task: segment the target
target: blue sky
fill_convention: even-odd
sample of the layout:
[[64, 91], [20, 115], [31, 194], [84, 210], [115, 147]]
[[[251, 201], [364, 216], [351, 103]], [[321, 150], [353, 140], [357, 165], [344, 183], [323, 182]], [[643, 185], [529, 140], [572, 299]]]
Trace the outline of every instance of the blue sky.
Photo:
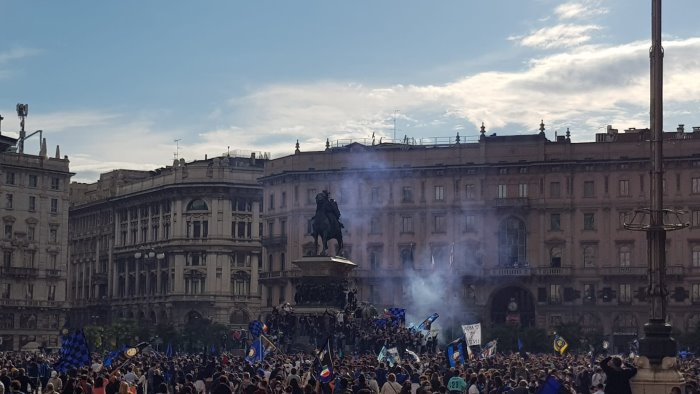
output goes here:
[[[14, 107], [17, 102], [29, 103], [28, 130], [44, 129], [51, 155], [59, 143], [62, 155], [68, 155], [77, 181], [94, 181], [100, 173], [117, 168], [152, 169], [172, 163], [176, 139], [180, 139], [180, 157], [192, 160], [236, 150], [272, 152], [274, 158], [292, 153], [297, 138], [303, 150], [323, 150], [325, 139], [392, 138], [395, 116], [399, 137], [452, 137], [458, 132], [468, 140], [477, 136], [482, 120], [491, 134], [533, 133], [544, 118], [549, 138], [570, 128], [574, 141], [589, 141], [608, 124], [620, 129], [648, 126], [648, 57], [651, 1], [623, 0], [361, 1], [135, 1], [10, 1], [3, 2], [0, 29], [0, 112], [4, 117], [2, 132], [11, 135], [19, 129]], [[668, 131], [683, 122], [687, 128], [700, 125], [698, 110], [700, 94], [700, 4], [695, 0], [672, 0], [664, 3], [665, 89], [665, 126]], [[39, 142], [28, 140], [26, 151], [38, 150]]]

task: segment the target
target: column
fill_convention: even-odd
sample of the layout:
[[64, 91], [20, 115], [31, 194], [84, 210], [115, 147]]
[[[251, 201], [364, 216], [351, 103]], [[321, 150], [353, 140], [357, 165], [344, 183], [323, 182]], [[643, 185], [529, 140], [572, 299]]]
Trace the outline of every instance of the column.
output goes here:
[[172, 261], [174, 262], [175, 276], [174, 286], [173, 289], [175, 294], [184, 294], [184, 274], [185, 260], [186, 258], [184, 254], [175, 254]]
[[250, 276], [251, 280], [250, 285], [250, 295], [254, 296], [258, 295], [259, 287], [258, 283], [259, 279], [259, 268], [260, 252], [256, 250], [251, 253], [251, 267]]

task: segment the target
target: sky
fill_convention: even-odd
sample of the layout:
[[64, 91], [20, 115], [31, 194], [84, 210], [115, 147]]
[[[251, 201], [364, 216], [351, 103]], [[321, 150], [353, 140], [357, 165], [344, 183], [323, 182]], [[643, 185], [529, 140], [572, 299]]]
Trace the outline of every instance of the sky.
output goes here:
[[[175, 155], [188, 161], [230, 153], [269, 152], [273, 158], [292, 154], [298, 139], [301, 151], [323, 150], [327, 138], [332, 143], [375, 139], [453, 137], [458, 133], [464, 141], [476, 141], [482, 121], [489, 134], [534, 134], [544, 119], [548, 139], [569, 129], [574, 142], [592, 141], [608, 124], [621, 130], [649, 126], [649, 61], [651, 0], [461, 0], [243, 1], [127, 0], [107, 2], [38, 0], [34, 1], [4, 0], [0, 17], [0, 110], [3, 134], [16, 137], [19, 126], [15, 104], [28, 103], [27, 131], [42, 130], [52, 157], [58, 144], [69, 160], [74, 182], [94, 182], [101, 173], [120, 168], [150, 170], [172, 164]], [[664, 129], [674, 131], [677, 125], [700, 126], [698, 111], [700, 99], [700, 3], [696, 0], [664, 1], [663, 28], [665, 54]], [[39, 153], [39, 139], [34, 136], [25, 143], [26, 153]]]

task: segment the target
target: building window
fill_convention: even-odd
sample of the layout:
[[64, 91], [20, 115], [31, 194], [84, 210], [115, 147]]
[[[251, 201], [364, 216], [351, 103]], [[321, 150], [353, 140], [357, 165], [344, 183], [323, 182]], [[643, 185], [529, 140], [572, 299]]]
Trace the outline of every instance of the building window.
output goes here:
[[433, 232], [436, 233], [445, 233], [446, 231], [446, 219], [445, 215], [441, 214], [438, 214], [433, 216]]
[[499, 168], [499, 170], [498, 170], [500, 175], [507, 175], [508, 173], [508, 168]]
[[631, 223], [630, 222], [632, 218], [632, 214], [631, 213], [627, 211], [622, 211], [624, 212], [619, 212], [619, 228], [623, 228], [625, 224]]
[[619, 195], [622, 196], [629, 196], [630, 194], [629, 184], [629, 180], [619, 180]]
[[55, 297], [56, 287], [55, 285], [49, 285], [48, 288], [48, 295], [47, 297], [48, 301], [55, 301]]
[[476, 231], [476, 216], [474, 215], [465, 215], [465, 232], [472, 232]]
[[550, 284], [549, 289], [549, 302], [553, 304], [557, 304], [561, 303], [561, 286], [558, 284]]
[[497, 187], [497, 198], [501, 199], [507, 197], [507, 185], [505, 184], [499, 184]]
[[595, 285], [593, 284], [584, 284], [583, 299], [584, 303], [595, 303]]
[[13, 235], [13, 225], [9, 223], [6, 223], [4, 227], [4, 235], [5, 239], [11, 239]]
[[693, 283], [691, 289], [691, 301], [694, 303], [700, 303], [700, 283]]
[[34, 284], [30, 283], [27, 283], [25, 287], [25, 298], [29, 300], [33, 299], [34, 291], [33, 293], [34, 288]]
[[274, 210], [275, 206], [274, 205], [275, 201], [274, 194], [270, 194], [269, 197], [269, 204], [268, 209], [270, 210]]
[[187, 211], [208, 211], [208, 206], [204, 200], [200, 199], [194, 199], [189, 202], [186, 208]]
[[620, 284], [619, 287], [619, 292], [618, 299], [619, 303], [628, 304], [632, 302], [631, 284]]
[[370, 198], [372, 203], [377, 203], [381, 202], [381, 191], [379, 187], [372, 187], [370, 193]]
[[57, 241], [57, 229], [55, 228], [51, 228], [49, 232], [49, 242], [52, 243], [56, 243]]
[[9, 185], [14, 185], [15, 183], [15, 173], [13, 172], [7, 172], [6, 175], [6, 181], [5, 183]]
[[700, 178], [695, 177], [691, 179], [691, 193], [694, 194], [700, 194]]
[[11, 293], [11, 284], [7, 283], [3, 283], [0, 287], [0, 298], [3, 299], [10, 299]]
[[369, 233], [372, 234], [380, 234], [381, 232], [381, 227], [380, 218], [375, 216], [370, 219], [370, 229]]
[[12, 263], [13, 251], [9, 250], [5, 250], [4, 252], [3, 250], [3, 266], [6, 267], [11, 267], [12, 265]]
[[414, 232], [413, 227], [413, 217], [411, 216], [402, 216], [401, 219], [401, 233], [412, 233]]
[[584, 213], [584, 218], [583, 229], [586, 230], [595, 230], [595, 214], [593, 213]]
[[204, 277], [185, 277], [185, 294], [199, 294], [203, 293], [205, 281]]
[[50, 201], [50, 213], [51, 213], [55, 214], [58, 213], [58, 199], [54, 198], [53, 197]]
[[519, 196], [520, 198], [524, 198], [528, 197], [528, 185], [526, 184], [519, 184]]
[[554, 268], [558, 268], [561, 267], [562, 261], [562, 256], [563, 252], [562, 247], [558, 246], [555, 246], [550, 249], [550, 266]]
[[498, 240], [499, 262], [500, 266], [518, 266], [527, 265], [526, 256], [526, 239], [527, 235], [524, 221], [516, 217], [512, 216], [502, 221], [499, 226]]
[[202, 238], [208, 238], [208, 220], [203, 221], [188, 221], [186, 227], [186, 234], [187, 238], [195, 238], [193, 239]]
[[29, 201], [28, 208], [29, 206], [29, 211], [35, 211], [36, 209], [36, 197], [34, 196], [29, 196], [28, 201]]
[[27, 239], [30, 241], [34, 241], [35, 239], [36, 228], [35, 225], [31, 224], [27, 226]]
[[380, 251], [376, 250], [371, 250], [369, 255], [370, 265], [370, 269], [375, 270], [380, 268], [381, 262], [381, 256]]
[[696, 268], [700, 267], [700, 245], [693, 245], [692, 248], [691, 253], [692, 267]]
[[596, 246], [592, 245], [586, 245], [584, 246], [583, 247], [583, 262], [584, 268], [588, 268], [595, 267], [596, 259]]
[[561, 215], [558, 213], [553, 213], [551, 214], [550, 215], [550, 231], [560, 231], [561, 229]]
[[561, 194], [561, 186], [560, 182], [550, 182], [550, 198], [560, 198]]
[[410, 186], [404, 186], [402, 189], [402, 202], [413, 202], [413, 194], [412, 187]]
[[6, 196], [6, 201], [5, 208], [8, 209], [12, 209], [13, 207], [13, 194], [9, 193], [7, 193]]
[[28, 186], [32, 188], [36, 188], [38, 185], [38, 179], [37, 175], [29, 175], [28, 180]]
[[444, 187], [442, 186], [436, 186], [434, 187], [435, 197], [435, 201], [444, 201]]
[[618, 258], [619, 266], [622, 267], [630, 267], [631, 265], [631, 247], [626, 245], [625, 245], [619, 247], [618, 252]]
[[60, 183], [60, 179], [57, 177], [52, 177], [51, 180], [51, 190], [59, 190]]
[[472, 200], [476, 199], [476, 188], [474, 184], [466, 184], [465, 189], [465, 196], [467, 200]]
[[[49, 257], [49, 269], [56, 269], [57, 267], [57, 255], [55, 254], [50, 254]], [[102, 272], [106, 272], [106, 270]]]
[[595, 187], [594, 181], [584, 181], [583, 188], [583, 197], [586, 198], [593, 198], [595, 194]]
[[[285, 208], [286, 206], [287, 201], [286, 203], [287, 196], [285, 191], [282, 191], [281, 194], [280, 208]], [[342, 195], [341, 193], [341, 197], [342, 199]]]

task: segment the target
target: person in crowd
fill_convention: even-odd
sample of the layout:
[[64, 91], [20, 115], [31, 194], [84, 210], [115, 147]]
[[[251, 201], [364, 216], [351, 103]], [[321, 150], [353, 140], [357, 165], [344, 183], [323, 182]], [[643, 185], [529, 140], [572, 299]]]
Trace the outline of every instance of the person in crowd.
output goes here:
[[402, 386], [396, 382], [396, 375], [390, 372], [387, 376], [387, 381], [383, 384], [381, 389], [380, 394], [399, 394], [402, 388]]
[[604, 390], [605, 394], [631, 394], [630, 379], [636, 375], [637, 371], [636, 367], [630, 364], [624, 365], [620, 357], [605, 357], [600, 363], [600, 365], [607, 378], [607, 382]]

